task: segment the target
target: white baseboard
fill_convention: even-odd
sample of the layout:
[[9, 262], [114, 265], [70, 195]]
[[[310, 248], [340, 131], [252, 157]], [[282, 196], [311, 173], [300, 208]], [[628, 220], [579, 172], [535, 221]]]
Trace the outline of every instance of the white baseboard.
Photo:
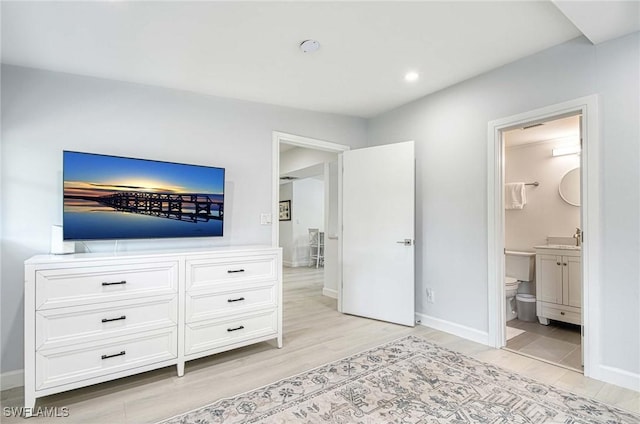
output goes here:
[[5, 390], [14, 388], [24, 386], [24, 370], [21, 369], [0, 374], [0, 390]]
[[[479, 343], [490, 346], [488, 333], [455, 323], [426, 315], [420, 313], [416, 313], [416, 321], [420, 321], [419, 324], [441, 331], [445, 332]], [[588, 377], [635, 391], [640, 391], [640, 374], [627, 371], [617, 368], [600, 364], [593, 367], [593, 372]]]
[[323, 288], [322, 293], [325, 296], [332, 298], [337, 299], [337, 290], [325, 288]]
[[486, 345], [490, 345], [489, 340], [488, 333], [469, 327], [423, 314], [419, 313], [416, 313], [416, 321], [420, 321], [420, 325], [426, 326], [434, 329], [452, 334], [462, 338]]
[[309, 262], [307, 261], [300, 262], [296, 261], [283, 261], [283, 266], [288, 267], [292, 267], [290, 268], [297, 267], [307, 267], [309, 266]]
[[634, 373], [610, 366], [603, 365], [599, 365], [594, 368], [596, 368], [596, 372], [589, 376], [589, 377], [632, 390], [640, 392], [640, 374]]

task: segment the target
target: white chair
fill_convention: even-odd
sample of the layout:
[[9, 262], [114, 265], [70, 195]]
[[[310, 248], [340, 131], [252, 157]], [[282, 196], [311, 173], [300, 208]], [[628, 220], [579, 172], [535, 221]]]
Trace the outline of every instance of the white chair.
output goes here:
[[317, 268], [324, 265], [324, 232], [320, 232], [318, 228], [309, 228], [309, 246], [310, 266], [315, 263], [315, 267]]

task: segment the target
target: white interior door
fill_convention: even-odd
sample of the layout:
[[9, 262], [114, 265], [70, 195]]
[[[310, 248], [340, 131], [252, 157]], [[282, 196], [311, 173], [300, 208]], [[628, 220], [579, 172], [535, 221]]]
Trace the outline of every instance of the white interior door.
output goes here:
[[342, 209], [343, 230], [342, 249], [342, 312], [410, 326], [415, 324], [414, 240], [415, 180], [415, 164], [414, 141], [405, 142], [343, 152]]

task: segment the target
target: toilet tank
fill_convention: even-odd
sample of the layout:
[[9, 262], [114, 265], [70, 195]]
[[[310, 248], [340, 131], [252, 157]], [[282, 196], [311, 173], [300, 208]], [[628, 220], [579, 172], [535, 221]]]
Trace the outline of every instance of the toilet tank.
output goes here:
[[511, 277], [521, 281], [533, 281], [534, 277], [535, 263], [535, 253], [531, 252], [507, 250], [505, 252], [505, 272], [507, 277]]

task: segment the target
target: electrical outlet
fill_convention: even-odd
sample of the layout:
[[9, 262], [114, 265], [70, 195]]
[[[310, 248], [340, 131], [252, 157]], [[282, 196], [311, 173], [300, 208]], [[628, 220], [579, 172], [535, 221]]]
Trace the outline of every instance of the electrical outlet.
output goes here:
[[429, 288], [427, 288], [426, 291], [427, 296], [426, 301], [429, 303], [435, 303], [435, 292], [433, 289]]

